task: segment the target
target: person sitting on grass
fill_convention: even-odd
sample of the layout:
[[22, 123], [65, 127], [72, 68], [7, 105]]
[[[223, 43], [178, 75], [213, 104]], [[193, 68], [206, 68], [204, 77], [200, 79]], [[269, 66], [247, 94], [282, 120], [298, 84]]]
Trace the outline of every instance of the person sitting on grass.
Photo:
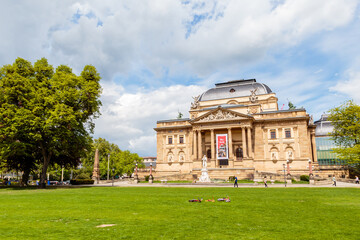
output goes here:
[[221, 201], [219, 202], [223, 201], [226, 202], [230, 202], [230, 198], [228, 196], [225, 198], [220, 198], [216, 201]]
[[197, 198], [199, 199], [192, 199], [188, 201], [191, 202], [200, 202], [201, 203], [203, 199], [201, 198], [202, 199]]

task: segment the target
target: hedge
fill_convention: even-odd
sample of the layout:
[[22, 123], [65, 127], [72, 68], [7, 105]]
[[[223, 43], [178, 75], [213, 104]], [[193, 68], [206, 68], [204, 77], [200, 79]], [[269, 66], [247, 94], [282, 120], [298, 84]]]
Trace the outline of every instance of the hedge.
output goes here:
[[75, 180], [70, 180], [70, 184], [75, 185], [90, 184], [94, 184], [94, 180], [90, 179], [73, 179]]

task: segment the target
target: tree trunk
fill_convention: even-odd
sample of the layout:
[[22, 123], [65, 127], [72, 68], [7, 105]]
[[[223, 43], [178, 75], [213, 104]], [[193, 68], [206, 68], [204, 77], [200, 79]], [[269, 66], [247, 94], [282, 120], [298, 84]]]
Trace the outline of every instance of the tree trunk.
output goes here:
[[28, 182], [30, 173], [30, 169], [26, 169], [23, 174], [22, 177], [20, 185], [21, 183], [21, 186], [28, 186]]
[[51, 154], [46, 155], [46, 151], [43, 144], [40, 144], [40, 146], [42, 150], [43, 159], [43, 163], [42, 170], [40, 178], [40, 188], [46, 188], [47, 176], [47, 170], [50, 160]]

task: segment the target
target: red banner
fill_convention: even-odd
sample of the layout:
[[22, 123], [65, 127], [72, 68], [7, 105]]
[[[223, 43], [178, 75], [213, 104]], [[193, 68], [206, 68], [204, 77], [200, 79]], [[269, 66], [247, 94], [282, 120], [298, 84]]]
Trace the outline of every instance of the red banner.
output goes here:
[[228, 138], [227, 134], [216, 134], [216, 147], [217, 159], [228, 159]]

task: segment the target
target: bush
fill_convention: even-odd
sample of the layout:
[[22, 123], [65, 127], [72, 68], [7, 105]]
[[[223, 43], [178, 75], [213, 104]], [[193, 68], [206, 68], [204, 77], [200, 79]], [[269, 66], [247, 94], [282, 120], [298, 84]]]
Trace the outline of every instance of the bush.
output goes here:
[[300, 178], [301, 181], [305, 181], [309, 182], [309, 176], [307, 175], [301, 175]]
[[75, 185], [90, 184], [94, 184], [94, 180], [90, 179], [73, 179], [75, 180], [70, 180], [70, 184]]
[[151, 178], [153, 181], [153, 177], [152, 175], [150, 179], [150, 175], [147, 176], [145, 176], [145, 181], [149, 181]]
[[229, 179], [229, 181], [234, 181], [235, 180], [235, 176], [230, 176]]
[[80, 173], [80, 174], [76, 176], [76, 179], [90, 179], [90, 176], [87, 174], [83, 172], [84, 173]]

